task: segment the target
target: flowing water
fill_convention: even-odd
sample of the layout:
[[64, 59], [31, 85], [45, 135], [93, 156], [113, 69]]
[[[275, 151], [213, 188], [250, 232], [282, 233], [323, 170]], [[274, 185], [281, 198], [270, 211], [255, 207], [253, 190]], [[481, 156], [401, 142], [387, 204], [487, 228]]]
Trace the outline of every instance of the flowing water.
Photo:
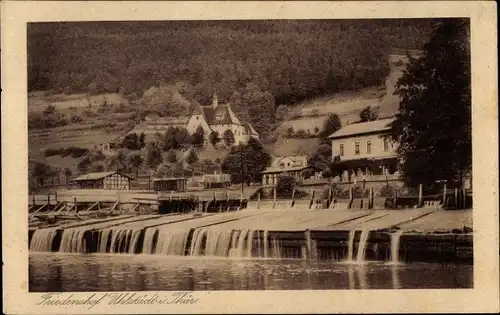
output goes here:
[[35, 230], [30, 246], [30, 250], [36, 252], [50, 252], [52, 249], [52, 244], [57, 232], [56, 228], [47, 228], [45, 229], [39, 229]]
[[399, 263], [399, 256], [400, 238], [402, 234], [402, 232], [401, 231], [397, 231], [397, 232], [391, 234], [391, 262], [395, 264]]
[[356, 232], [355, 230], [351, 230], [349, 234], [348, 243], [348, 251], [346, 261], [349, 262], [353, 261], [354, 244], [355, 232]]
[[323, 289], [373, 289], [458, 288], [473, 288], [473, 267], [468, 265], [449, 265], [424, 263], [400, 264], [395, 265], [387, 262], [368, 262], [362, 265], [338, 263], [329, 261], [318, 262], [299, 259], [257, 259], [194, 257], [182, 257], [155, 255], [39, 253], [31, 252], [29, 256], [29, 292], [100, 291], [194, 290], [286, 290]]
[[368, 239], [370, 232], [369, 230], [363, 230], [361, 233], [359, 242], [358, 247], [357, 259], [357, 263], [363, 263], [365, 260], [366, 247]]

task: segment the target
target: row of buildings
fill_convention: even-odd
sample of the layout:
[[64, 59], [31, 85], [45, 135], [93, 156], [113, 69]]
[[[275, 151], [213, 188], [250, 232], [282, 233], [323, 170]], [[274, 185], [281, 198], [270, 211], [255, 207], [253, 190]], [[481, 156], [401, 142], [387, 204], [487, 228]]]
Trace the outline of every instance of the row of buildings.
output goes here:
[[[396, 181], [400, 178], [396, 169], [397, 161], [396, 150], [397, 146], [388, 136], [392, 119], [388, 118], [368, 122], [351, 124], [342, 128], [328, 137], [331, 141], [332, 151], [332, 157], [339, 157], [340, 163], [344, 165], [344, 172], [332, 179], [338, 183], [354, 183], [358, 181], [381, 182]], [[312, 169], [313, 178], [308, 180], [314, 182], [321, 182], [322, 178], [321, 172], [309, 164], [306, 156], [284, 156], [274, 158], [270, 166], [265, 169], [262, 174], [262, 186], [275, 186], [283, 173], [294, 177], [299, 181], [307, 180], [304, 176], [305, 169]], [[130, 177], [114, 172], [98, 173], [83, 175], [73, 180], [81, 188], [130, 189]], [[220, 180], [206, 175], [202, 182], [211, 183], [205, 188], [223, 188], [228, 186], [230, 181], [229, 175], [219, 176]], [[187, 188], [182, 179], [179, 184], [165, 183], [171, 179], [165, 180], [162, 184], [160, 179], [155, 179], [154, 190], [182, 190]], [[233, 116], [229, 108], [225, 106], [222, 112], [226, 115]], [[199, 114], [204, 124], [206, 115]], [[215, 112], [220, 107], [214, 106]], [[234, 120], [228, 119], [228, 123]], [[229, 124], [233, 128], [235, 124]], [[242, 141], [246, 138], [238, 138]], [[203, 109], [205, 113], [210, 112]]]

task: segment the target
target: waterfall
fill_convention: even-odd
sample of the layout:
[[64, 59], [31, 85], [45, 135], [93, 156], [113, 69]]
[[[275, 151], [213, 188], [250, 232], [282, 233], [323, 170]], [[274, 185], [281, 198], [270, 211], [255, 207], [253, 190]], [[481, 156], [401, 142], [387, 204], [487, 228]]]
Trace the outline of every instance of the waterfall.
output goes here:
[[347, 256], [345, 260], [349, 262], [353, 260], [354, 244], [354, 240], [356, 231], [355, 230], [351, 230], [349, 233], [348, 244], [348, 251]]
[[213, 230], [208, 232], [206, 241], [205, 252], [205, 256], [212, 256], [227, 257], [230, 247], [233, 236], [233, 230], [223, 231]]
[[155, 228], [147, 228], [145, 232], [142, 250], [143, 255], [144, 254], [152, 254], [153, 252], [153, 242], [154, 236], [156, 232], [159, 229]]
[[55, 237], [57, 233], [57, 228], [47, 228], [45, 229], [36, 229], [33, 234], [30, 246], [30, 251], [39, 252], [50, 252], [52, 249], [52, 244]]
[[238, 244], [236, 252], [237, 252], [237, 257], [243, 257], [244, 251], [245, 239], [247, 236], [249, 232], [249, 230], [244, 230], [242, 231], [241, 232], [238, 240]]
[[268, 242], [269, 234], [269, 233], [266, 229], [264, 232], [263, 242], [264, 252], [264, 258], [268, 258], [268, 254], [269, 246]]
[[391, 234], [391, 262], [396, 264], [399, 263], [399, 249], [400, 239], [402, 232], [401, 230]]
[[281, 246], [280, 242], [278, 238], [272, 238], [271, 242], [272, 248], [272, 257], [277, 259], [281, 259]]
[[200, 256], [201, 254], [200, 250], [203, 240], [205, 237], [208, 231], [206, 229], [202, 228], [199, 228], [195, 229], [191, 243], [191, 247], [190, 252], [191, 256]]
[[[195, 254], [195, 250], [197, 242], [198, 242], [198, 238], [202, 229], [198, 228], [196, 228], [193, 233], [192, 240], [191, 238], [190, 256], [197, 256], [197, 254]], [[201, 243], [201, 240], [200, 241]], [[199, 250], [199, 247], [198, 248]]]
[[230, 257], [238, 257], [238, 252], [237, 254], [238, 248], [238, 241], [240, 234], [241, 236], [242, 231], [238, 230], [235, 230], [232, 235], [230, 247], [228, 255]]
[[109, 239], [109, 237], [111, 233], [111, 229], [105, 229], [104, 231], [103, 229], [99, 235], [99, 243], [98, 247], [99, 249], [99, 253], [106, 253], [107, 251], [107, 246]]
[[364, 262], [365, 258], [366, 245], [367, 243], [370, 232], [370, 230], [363, 230], [361, 233], [360, 240], [358, 246], [357, 262], [360, 263]]
[[247, 250], [246, 257], [252, 257], [253, 242], [254, 232], [255, 232], [254, 230], [250, 230], [249, 234], [248, 232], [247, 243]]
[[158, 239], [155, 252], [156, 254], [167, 255], [171, 255], [184, 256], [188, 238], [190, 230], [188, 229], [183, 230], [179, 230], [159, 229]]
[[141, 232], [140, 228], [139, 230], [134, 230], [132, 233], [129, 248], [129, 254], [134, 254], [135, 252], [136, 246], [140, 236]]
[[63, 232], [59, 251], [69, 253], [83, 253], [85, 249], [83, 237], [86, 230], [82, 228], [77, 228], [73, 229], [67, 229]]

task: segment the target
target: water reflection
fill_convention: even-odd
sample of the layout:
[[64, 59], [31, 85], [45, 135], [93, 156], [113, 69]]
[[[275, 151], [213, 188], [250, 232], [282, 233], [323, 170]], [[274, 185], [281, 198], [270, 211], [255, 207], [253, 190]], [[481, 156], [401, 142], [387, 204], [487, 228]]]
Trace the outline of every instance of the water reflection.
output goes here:
[[30, 254], [29, 270], [30, 280], [30, 291], [35, 292], [55, 291], [131, 291], [154, 290], [289, 290], [312, 289], [348, 289], [467, 288], [472, 288], [472, 266], [455, 266], [435, 264], [388, 264], [381, 262], [373, 262], [359, 265], [324, 261], [316, 262], [301, 260], [250, 260], [193, 258], [189, 257], [172, 257], [156, 255], [105, 255], [101, 254], [93, 255], [48, 253], [41, 254]]

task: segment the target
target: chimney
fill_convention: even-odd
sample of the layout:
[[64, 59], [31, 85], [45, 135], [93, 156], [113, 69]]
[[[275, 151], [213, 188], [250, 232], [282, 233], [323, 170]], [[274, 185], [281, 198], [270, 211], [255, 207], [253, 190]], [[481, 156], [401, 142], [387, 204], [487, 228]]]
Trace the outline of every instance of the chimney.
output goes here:
[[213, 96], [212, 107], [215, 109], [218, 105], [218, 100], [216, 92], [214, 92]]

